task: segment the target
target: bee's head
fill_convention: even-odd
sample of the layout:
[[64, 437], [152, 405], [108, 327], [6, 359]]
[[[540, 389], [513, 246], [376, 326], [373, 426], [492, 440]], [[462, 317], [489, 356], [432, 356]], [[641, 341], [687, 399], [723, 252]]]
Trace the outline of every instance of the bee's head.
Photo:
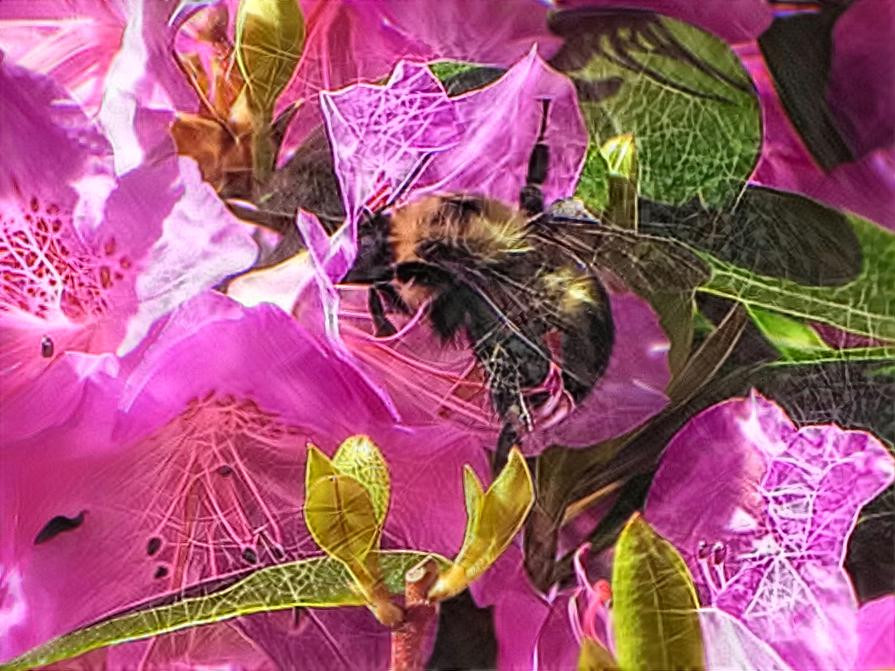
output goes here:
[[393, 253], [389, 240], [391, 223], [389, 214], [382, 212], [365, 216], [358, 225], [358, 236], [357, 240], [358, 248], [357, 255], [353, 266], [343, 281], [347, 283], [372, 284], [379, 282], [386, 282], [393, 278]]

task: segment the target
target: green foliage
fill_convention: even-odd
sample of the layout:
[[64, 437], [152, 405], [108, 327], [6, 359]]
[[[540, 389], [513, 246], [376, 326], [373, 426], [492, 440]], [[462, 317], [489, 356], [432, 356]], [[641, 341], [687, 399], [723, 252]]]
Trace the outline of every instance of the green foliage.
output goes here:
[[752, 309], [776, 311], [801, 320], [821, 322], [849, 331], [886, 340], [895, 339], [895, 236], [872, 223], [856, 217], [849, 217], [860, 244], [862, 259], [861, 273], [853, 280], [840, 286], [806, 286], [790, 280], [762, 275], [707, 255], [706, 259], [712, 267], [712, 277], [700, 290], [740, 302]]
[[464, 487], [468, 518], [465, 538], [461, 549], [449, 570], [441, 575], [429, 594], [430, 599], [445, 599], [460, 593], [471, 582], [480, 576], [501, 554], [522, 526], [534, 500], [533, 482], [525, 460], [517, 448], [512, 448], [506, 465], [485, 492], [475, 474], [469, 467], [464, 470]]
[[672, 545], [661, 537], [636, 513], [622, 531], [615, 549], [612, 584], [613, 592], [613, 622], [619, 666], [627, 671], [670, 669], [704, 669], [702, 636], [698, 614], [698, 597], [686, 564]]
[[[341, 561], [328, 557], [318, 557], [261, 569], [230, 586], [207, 595], [184, 599], [162, 605], [139, 605], [119, 615], [113, 615], [89, 626], [55, 639], [0, 667], [1, 671], [19, 671], [75, 657], [91, 650], [127, 641], [138, 640], [187, 628], [221, 621], [244, 615], [301, 607], [323, 608], [364, 605], [365, 599], [355, 588], [354, 580]], [[384, 585], [391, 594], [403, 593], [405, 572], [432, 554], [419, 552], [387, 551], [376, 554], [377, 563], [381, 568]], [[449, 562], [442, 557], [434, 557], [443, 566]]]
[[[734, 53], [723, 41], [692, 26], [671, 19], [650, 14], [592, 9], [561, 11], [551, 17], [551, 28], [565, 39], [565, 45], [550, 63], [575, 78], [583, 111], [591, 133], [590, 144], [599, 146], [610, 137], [632, 132], [636, 139], [642, 195], [669, 203], [682, 203], [695, 198], [707, 203], [730, 203], [748, 178], [760, 150], [761, 128], [759, 107], [751, 82]], [[588, 170], [599, 167], [595, 161], [588, 161], [579, 196], [588, 203], [598, 191], [599, 171], [591, 175]]]

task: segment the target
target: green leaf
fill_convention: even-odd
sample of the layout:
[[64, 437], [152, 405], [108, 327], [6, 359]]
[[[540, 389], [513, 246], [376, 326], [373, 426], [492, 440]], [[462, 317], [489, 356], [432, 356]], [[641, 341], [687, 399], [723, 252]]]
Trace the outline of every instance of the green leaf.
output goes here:
[[340, 445], [332, 459], [332, 466], [341, 473], [352, 477], [365, 487], [369, 495], [379, 528], [384, 524], [388, 508], [390, 495], [390, 480], [387, 465], [377, 445], [368, 436], [356, 435], [348, 438]]
[[615, 549], [612, 584], [613, 594], [612, 612], [617, 654], [620, 666], [627, 671], [669, 669], [704, 669], [702, 637], [698, 614], [698, 598], [693, 582], [685, 563], [673, 546], [655, 533], [639, 514], [634, 514], [622, 532]]
[[722, 40], [692, 26], [650, 13], [594, 8], [583, 8], [554, 12], [549, 19], [550, 28], [566, 42], [550, 63], [574, 78], [593, 144], [601, 145], [606, 139], [625, 133], [635, 134], [642, 195], [671, 203], [683, 203], [695, 197], [711, 204], [732, 202], [751, 172], [760, 150], [761, 128], [759, 107], [752, 83], [733, 52]]
[[848, 331], [886, 340], [895, 339], [895, 235], [869, 222], [856, 217], [849, 218], [859, 241], [862, 255], [862, 270], [852, 282], [836, 287], [807, 286], [785, 279], [765, 276], [706, 255], [706, 259], [713, 268], [712, 277], [700, 290], [740, 302], [752, 309], [772, 310], [801, 320], [822, 322]]
[[712, 255], [718, 259], [760, 274], [787, 279], [804, 285], [835, 286], [852, 281], [860, 274], [862, 260], [860, 244], [847, 215], [799, 195], [751, 185], [740, 194], [733, 207], [707, 207], [696, 201], [680, 206], [674, 206], [645, 199], [639, 201], [639, 231], [673, 238]]
[[814, 329], [800, 322], [775, 312], [758, 308], [750, 308], [748, 311], [753, 321], [764, 336], [780, 353], [787, 360], [798, 360], [806, 356], [827, 355], [834, 350], [819, 335]]
[[501, 554], [522, 526], [534, 500], [533, 482], [525, 460], [517, 448], [512, 448], [506, 465], [481, 497], [482, 486], [471, 469], [464, 470], [464, 484], [468, 509], [478, 510], [478, 520], [469, 515], [466, 535], [462, 547], [449, 570], [441, 574], [429, 594], [429, 599], [446, 599], [459, 593], [471, 582], [479, 577]]
[[304, 20], [297, 0], [240, 0], [236, 21], [236, 61], [248, 89], [251, 107], [270, 116], [276, 100], [291, 78], [302, 52], [305, 35]]
[[316, 543], [329, 555], [350, 564], [357, 561], [362, 561], [373, 548], [378, 539], [379, 527], [370, 497], [365, 487], [352, 477], [342, 474], [325, 476], [316, 480], [306, 494], [304, 511], [306, 524]]
[[[142, 639], [196, 626], [204, 625], [258, 612], [267, 612], [298, 607], [324, 608], [363, 605], [366, 599], [356, 591], [351, 575], [340, 561], [329, 557], [317, 557], [257, 570], [236, 583], [209, 594], [162, 604], [150, 603], [135, 607], [58, 638], [0, 666], [1, 671], [19, 671], [49, 664], [74, 657], [95, 649], [123, 642]], [[391, 594], [403, 594], [405, 572], [432, 554], [407, 551], [387, 551], [376, 554], [385, 585]], [[434, 556], [441, 566], [446, 566], [450, 563], [444, 557]]]

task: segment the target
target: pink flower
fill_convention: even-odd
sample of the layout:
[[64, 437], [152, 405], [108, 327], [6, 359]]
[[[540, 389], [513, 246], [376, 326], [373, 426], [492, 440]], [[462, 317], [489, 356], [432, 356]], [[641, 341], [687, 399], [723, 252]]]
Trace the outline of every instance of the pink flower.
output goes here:
[[[0, 623], [0, 658], [6, 659], [62, 633], [142, 600], [178, 591], [205, 580], [231, 576], [251, 568], [320, 554], [302, 520], [304, 458], [309, 440], [330, 454], [349, 434], [368, 433], [381, 447], [390, 469], [393, 493], [382, 546], [455, 554], [463, 538], [465, 524], [461, 464], [471, 463], [481, 475], [486, 468], [481, 442], [447, 427], [418, 427], [396, 424], [376, 394], [351, 366], [340, 361], [279, 309], [269, 305], [245, 309], [224, 296], [208, 293], [182, 306], [150, 338], [147, 346], [122, 360], [123, 375], [92, 374], [75, 413], [65, 422], [22, 440], [2, 439], [4, 468], [0, 474]], [[151, 642], [138, 642], [108, 650], [112, 659], [166, 666], [177, 649], [181, 659], [232, 663], [250, 653], [246, 668], [283, 668], [299, 649], [312, 669], [348, 666], [343, 652], [364, 637], [364, 663], [378, 669], [388, 651], [388, 634], [364, 608], [333, 611], [264, 614]], [[241, 631], [241, 653], [223, 645]]]
[[103, 96], [105, 76], [120, 45], [126, 21], [126, 3], [122, 0], [4, 0], [0, 5], [0, 47], [12, 61], [34, 72], [47, 75], [63, 88], [92, 116], [99, 109]]
[[[0, 398], [5, 402], [4, 432], [27, 423], [21, 404], [31, 403], [26, 387], [58, 364], [69, 371], [51, 373], [58, 393], [57, 406], [64, 406], [68, 394], [76, 395], [87, 366], [99, 365], [98, 361], [67, 353], [125, 353], [137, 345], [152, 323], [183, 301], [252, 264], [257, 250], [247, 231], [224, 207], [200, 177], [194, 163], [168, 153], [119, 177], [113, 175], [111, 150], [105, 137], [53, 82], [2, 60], [0, 64], [0, 150], [5, 158], [0, 173], [0, 333], [2, 337]], [[152, 138], [155, 119], [140, 112], [134, 124]], [[156, 131], [157, 142], [168, 142]], [[10, 401], [18, 393], [20, 402]]]
[[[866, 432], [845, 430], [835, 425], [796, 427], [779, 406], [754, 392], [749, 398], [727, 400], [694, 417], [668, 444], [648, 495], [644, 515], [657, 532], [674, 544], [687, 561], [699, 588], [707, 668], [803, 670], [884, 668], [895, 661], [895, 621], [892, 617], [893, 596], [859, 606], [843, 566], [846, 542], [862, 506], [894, 481], [895, 461], [880, 441]], [[575, 558], [577, 587], [541, 595], [529, 584], [518, 549], [510, 548], [488, 576], [472, 589], [479, 605], [494, 607], [500, 669], [563, 669], [574, 665], [582, 638], [591, 638], [612, 651], [611, 596], [601, 581], [592, 582], [583, 569], [580, 551]], [[608, 556], [595, 558], [599, 575], [609, 576]]]
[[843, 568], [846, 543], [862, 506], [891, 483], [895, 474], [895, 461], [880, 441], [865, 432], [844, 430], [835, 425], [796, 427], [779, 406], [754, 393], [747, 399], [734, 399], [712, 407], [691, 420], [667, 446], [647, 498], [645, 516], [658, 532], [678, 548], [691, 568], [704, 603], [732, 615], [796, 669], [853, 669], [858, 647], [858, 608], [851, 583]]
[[760, 161], [752, 176], [754, 182], [781, 189], [799, 192], [836, 207], [852, 211], [890, 228], [895, 227], [895, 122], [895, 111], [890, 93], [890, 65], [894, 56], [890, 35], [893, 18], [891, 3], [859, 0], [850, 5], [834, 26], [827, 100], [833, 115], [856, 159], [825, 172], [814, 161], [786, 115], [762, 56], [753, 43], [738, 45], [738, 54], [752, 76], [761, 98], [764, 121], [764, 144]]

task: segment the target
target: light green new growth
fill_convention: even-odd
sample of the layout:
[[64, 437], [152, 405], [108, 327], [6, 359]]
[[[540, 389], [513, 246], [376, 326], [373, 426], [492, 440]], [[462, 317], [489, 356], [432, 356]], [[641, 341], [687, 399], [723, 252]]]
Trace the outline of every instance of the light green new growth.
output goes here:
[[675, 669], [699, 671], [705, 667], [700, 620], [698, 616], [698, 597], [687, 566], [675, 548], [652, 530], [639, 514], [635, 514], [624, 528], [615, 547], [612, 581], [613, 599], [613, 624], [618, 665], [627, 671], [648, 671], [656, 669]]

